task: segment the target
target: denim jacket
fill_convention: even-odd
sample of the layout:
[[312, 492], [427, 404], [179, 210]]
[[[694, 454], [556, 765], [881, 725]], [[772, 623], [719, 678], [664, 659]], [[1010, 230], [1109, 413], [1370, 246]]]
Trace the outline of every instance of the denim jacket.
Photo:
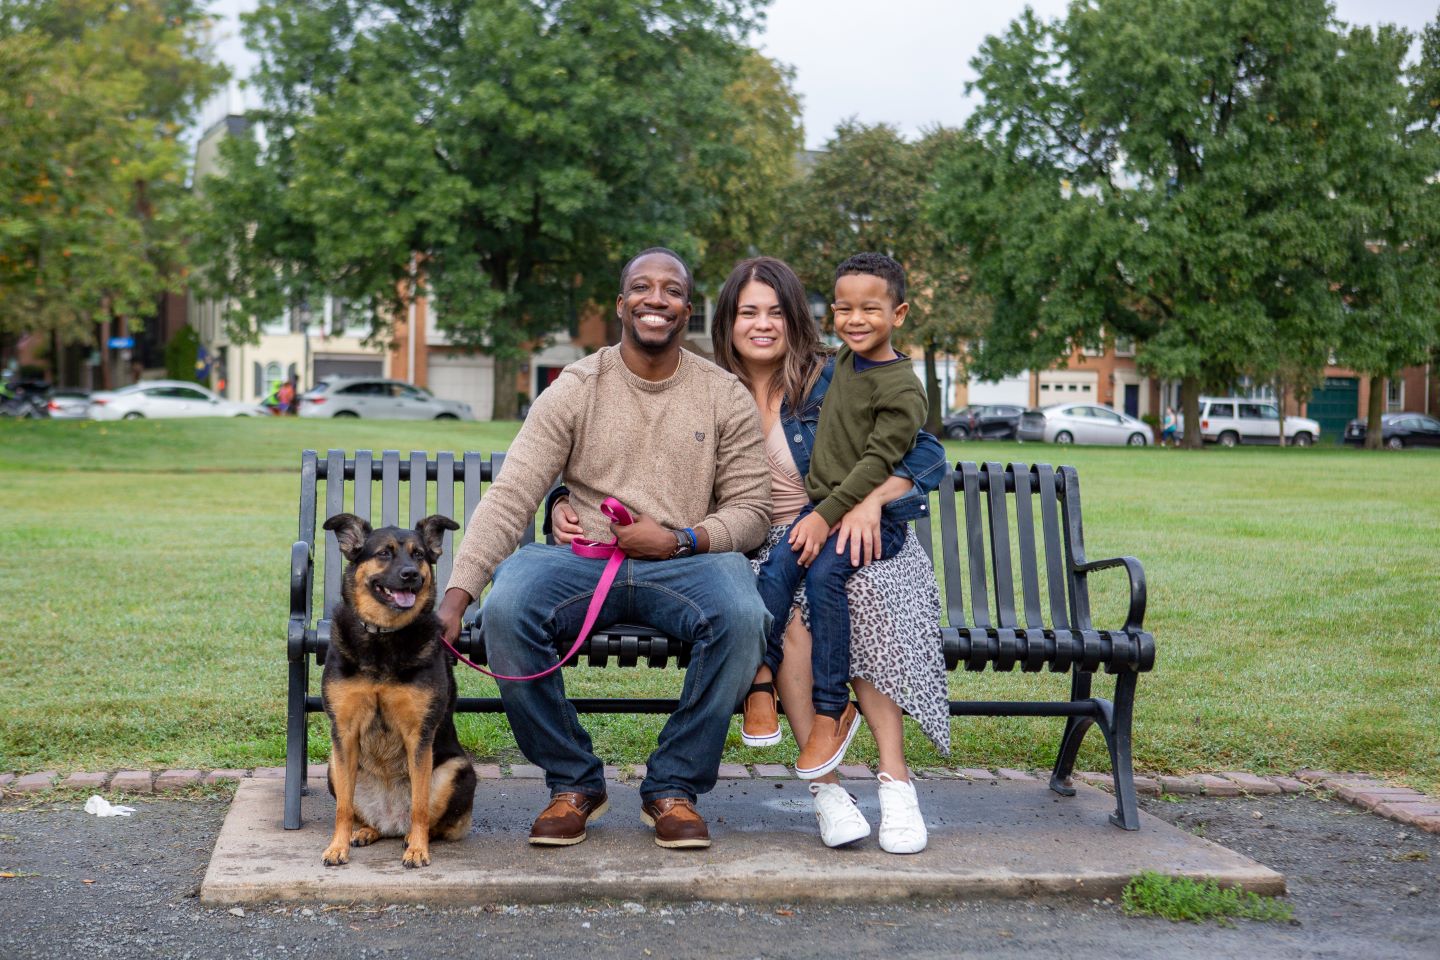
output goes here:
[[[913, 481], [915, 489], [884, 506], [882, 513], [886, 519], [904, 522], [929, 514], [929, 494], [937, 489], [946, 469], [946, 453], [940, 441], [922, 429], [917, 434], [915, 442], [898, 467], [896, 473]], [[780, 408], [781, 422], [798, 472], [802, 478], [808, 474], [822, 403], [832, 380], [835, 362], [833, 356], [828, 361], [797, 415], [785, 400]]]

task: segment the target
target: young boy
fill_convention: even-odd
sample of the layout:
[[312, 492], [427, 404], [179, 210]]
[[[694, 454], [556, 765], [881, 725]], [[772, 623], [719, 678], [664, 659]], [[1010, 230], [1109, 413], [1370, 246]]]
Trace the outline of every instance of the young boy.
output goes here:
[[[838, 553], [834, 531], [844, 515], [891, 476], [909, 449], [927, 414], [926, 398], [907, 357], [897, 353], [890, 340], [908, 312], [903, 268], [894, 259], [879, 253], [862, 253], [845, 260], [836, 270], [834, 310], [836, 333], [843, 342], [821, 412], [806, 487], [811, 500], [787, 533], [791, 550], [774, 549], [760, 570], [757, 585], [773, 621], [771, 643], [783, 635], [797, 586], [805, 580], [812, 637], [813, 702], [817, 717], [813, 732], [796, 762], [797, 775], [805, 779], [819, 778], [839, 765], [861, 719], [850, 700], [850, 619], [846, 585], [854, 569], [847, 550]], [[905, 522], [882, 517], [879, 557], [895, 556], [904, 545]]]

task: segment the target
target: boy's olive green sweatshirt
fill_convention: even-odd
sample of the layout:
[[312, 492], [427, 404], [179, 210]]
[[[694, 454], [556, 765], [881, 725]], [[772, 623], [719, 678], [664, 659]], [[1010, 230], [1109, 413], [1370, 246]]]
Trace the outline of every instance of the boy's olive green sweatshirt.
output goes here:
[[925, 393], [908, 362], [889, 363], [856, 372], [853, 351], [843, 346], [837, 356], [832, 382], [823, 403], [805, 490], [817, 504], [816, 510], [832, 527], [852, 508], [895, 473], [896, 468], [911, 447], [928, 411]]

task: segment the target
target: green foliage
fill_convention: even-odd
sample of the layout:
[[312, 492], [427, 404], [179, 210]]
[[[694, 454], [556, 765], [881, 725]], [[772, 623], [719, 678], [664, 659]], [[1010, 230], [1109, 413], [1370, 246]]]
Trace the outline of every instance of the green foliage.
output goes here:
[[[565, 326], [576, 304], [613, 298], [619, 265], [641, 247], [665, 243], [692, 257], [704, 251], [707, 229], [733, 244], [733, 229], [760, 227], [754, 209], [727, 228], [723, 205], [753, 186], [752, 171], [766, 177], [797, 134], [788, 78], [742, 44], [756, 16], [756, 0], [267, 0], [245, 19], [246, 36], [263, 56], [255, 78], [265, 106], [252, 117], [264, 127], [265, 139], [236, 139], [224, 145], [225, 174], [205, 184], [212, 215], [202, 240], [210, 293], [231, 298], [236, 336], [253, 335], [258, 321], [324, 291], [367, 305], [382, 327], [402, 313], [412, 289], [425, 288], [437, 301], [438, 325], [454, 342], [515, 363], [535, 340]], [[514, 389], [496, 375], [496, 416], [515, 410]]]
[[1213, 919], [1225, 925], [1235, 918], [1259, 921], [1287, 922], [1293, 918], [1293, 908], [1289, 903], [1233, 887], [1222, 888], [1212, 879], [1198, 881], [1183, 877], [1172, 877], [1146, 871], [1130, 881], [1122, 894], [1122, 908], [1129, 916], [1158, 916], [1175, 922], [1186, 921], [1197, 923]]
[[[995, 311], [977, 367], [990, 376], [1049, 365], [1079, 345], [1098, 346], [1107, 334], [1135, 337], [1139, 366], [1156, 376], [1186, 380], [1187, 408], [1202, 389], [1224, 388], [1245, 375], [1262, 381], [1321, 369], [1344, 337], [1344, 276], [1356, 275], [1354, 250], [1383, 237], [1385, 224], [1394, 220], [1393, 257], [1415, 238], [1415, 217], [1378, 215], [1377, 206], [1422, 184], [1415, 174], [1430, 160], [1404, 151], [1392, 115], [1403, 92], [1397, 70], [1404, 32], [1342, 31], [1325, 0], [1099, 0], [1072, 5], [1065, 19], [1044, 23], [1027, 10], [1003, 36], [988, 38], [974, 62], [983, 101], [945, 164], [931, 216], [951, 237], [971, 243], [980, 287], [994, 298]], [[1187, 427], [1197, 432], [1196, 410], [1187, 409]], [[1391, 271], [1392, 286], [1410, 281]]]
[[[935, 161], [962, 138], [958, 132], [938, 127], [917, 143], [906, 142], [893, 127], [883, 124], [870, 126], [848, 121], [841, 124], [803, 180], [791, 192], [785, 216], [786, 228], [781, 247], [808, 287], [829, 297], [833, 290], [835, 267], [848, 256], [863, 251], [879, 251], [894, 257], [906, 268], [911, 310], [898, 340], [921, 345], [931, 361], [937, 353], [958, 353], [980, 332], [985, 303], [974, 294], [963, 245], [941, 235], [922, 215], [934, 192]], [[939, 384], [927, 383], [931, 406], [931, 429], [938, 434]]]
[[153, 313], [157, 296], [181, 286], [186, 260], [183, 242], [191, 222], [185, 180], [187, 149], [178, 139], [200, 105], [225, 78], [225, 69], [210, 63], [202, 1], [185, 0], [0, 0], [0, 331], [55, 331], [68, 341], [92, 338], [95, 324], [113, 315], [138, 319]]
[[198, 333], [193, 326], [185, 324], [170, 339], [165, 348], [164, 359], [168, 378], [187, 381], [198, 380], [197, 368], [200, 344]]

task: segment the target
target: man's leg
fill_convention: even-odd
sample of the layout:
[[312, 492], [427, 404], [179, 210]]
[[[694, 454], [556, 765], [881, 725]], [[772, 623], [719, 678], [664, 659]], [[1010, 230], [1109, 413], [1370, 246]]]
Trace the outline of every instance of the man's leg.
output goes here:
[[[579, 629], [605, 562], [577, 557], [567, 549], [529, 543], [498, 567], [483, 607], [483, 623], [490, 670], [518, 677], [537, 673], [556, 663], [556, 637], [572, 640]], [[517, 743], [527, 759], [544, 770], [551, 794], [571, 791], [597, 796], [605, 793], [603, 765], [593, 752], [590, 738], [565, 694], [562, 671], [531, 681], [498, 681], [503, 703]], [[616, 583], [601, 612], [597, 626], [617, 622], [624, 603]]]
[[641, 786], [642, 799], [648, 802], [669, 798], [693, 799], [713, 788], [732, 716], [760, 664], [769, 618], [757, 592], [748, 561], [736, 552], [664, 561], [631, 563], [633, 600], [629, 616], [679, 639], [690, 639], [693, 647], [678, 707], [662, 729], [656, 749], [647, 762], [647, 775]]

